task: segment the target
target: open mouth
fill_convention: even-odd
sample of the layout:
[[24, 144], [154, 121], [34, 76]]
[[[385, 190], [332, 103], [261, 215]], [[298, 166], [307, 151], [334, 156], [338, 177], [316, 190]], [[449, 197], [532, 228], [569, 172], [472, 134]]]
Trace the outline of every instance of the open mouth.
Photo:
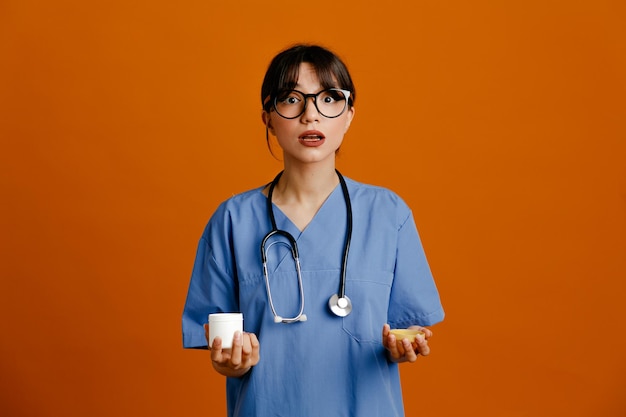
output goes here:
[[300, 139], [304, 141], [317, 141], [323, 139], [323, 136], [317, 135], [304, 135], [306, 136], [301, 136]]
[[317, 131], [308, 131], [299, 136], [300, 141], [310, 142], [314, 142], [319, 141], [325, 138], [325, 137], [321, 132]]

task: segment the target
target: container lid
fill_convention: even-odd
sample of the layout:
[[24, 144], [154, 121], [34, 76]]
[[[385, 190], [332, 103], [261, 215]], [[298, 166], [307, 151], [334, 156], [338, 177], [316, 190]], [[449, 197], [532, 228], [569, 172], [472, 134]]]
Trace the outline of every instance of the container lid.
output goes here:
[[241, 313], [214, 313], [209, 315], [209, 322], [214, 321], [212, 322], [221, 321], [228, 321], [243, 320], [243, 314]]

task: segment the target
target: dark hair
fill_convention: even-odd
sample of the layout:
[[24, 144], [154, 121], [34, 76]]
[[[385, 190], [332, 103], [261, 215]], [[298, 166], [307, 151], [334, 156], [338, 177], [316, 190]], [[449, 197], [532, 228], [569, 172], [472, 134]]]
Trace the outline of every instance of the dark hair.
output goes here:
[[329, 50], [317, 45], [297, 44], [283, 51], [274, 57], [269, 66], [264, 78], [261, 90], [261, 99], [264, 111], [270, 111], [274, 97], [281, 91], [294, 89], [298, 80], [300, 63], [308, 63], [313, 66], [323, 88], [339, 88], [351, 91], [349, 102], [350, 106], [354, 105], [356, 91], [347, 67], [339, 57]]

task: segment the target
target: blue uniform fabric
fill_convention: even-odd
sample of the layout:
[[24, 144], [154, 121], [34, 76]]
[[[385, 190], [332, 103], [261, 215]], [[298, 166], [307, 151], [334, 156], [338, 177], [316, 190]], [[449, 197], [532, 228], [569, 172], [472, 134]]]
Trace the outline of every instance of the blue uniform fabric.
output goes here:
[[[271, 229], [262, 187], [235, 196], [221, 204], [211, 218], [200, 240], [183, 315], [183, 344], [185, 348], [207, 348], [203, 326], [211, 312], [243, 312], [244, 330], [256, 334], [260, 342], [260, 362], [241, 378], [227, 378], [227, 402], [229, 417], [253, 416], [276, 417], [311, 416], [363, 417], [404, 416], [398, 365], [389, 361], [382, 343], [382, 326], [388, 322], [392, 328], [403, 328], [413, 325], [429, 326], [443, 320], [444, 314], [410, 209], [396, 194], [386, 189], [356, 182], [346, 177], [353, 213], [353, 231], [347, 267], [346, 294], [352, 301], [353, 312], [345, 318], [336, 317], [328, 308], [328, 298], [339, 290], [341, 264], [346, 233], [346, 209], [341, 187], [337, 186], [302, 233], [275, 205], [274, 211], [278, 228], [290, 232], [297, 240], [304, 284], [306, 321], [292, 324], [275, 323], [268, 301], [261, 259], [260, 242]], [[267, 255], [272, 297], [278, 314], [285, 318], [297, 315], [300, 304], [296, 272], [289, 248], [285, 244], [270, 244]]]

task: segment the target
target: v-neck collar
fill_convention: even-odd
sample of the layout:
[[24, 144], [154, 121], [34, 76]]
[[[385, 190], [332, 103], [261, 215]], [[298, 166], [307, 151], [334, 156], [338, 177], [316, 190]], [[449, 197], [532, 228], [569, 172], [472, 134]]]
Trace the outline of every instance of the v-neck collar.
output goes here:
[[337, 198], [342, 196], [341, 189], [341, 185], [338, 183], [335, 187], [323, 202], [320, 207], [303, 230], [300, 230], [295, 224], [276, 204], [272, 202], [272, 206], [278, 229], [284, 230], [290, 233], [298, 240], [301, 235], [303, 234], [313, 226], [320, 221], [319, 218], [325, 216], [326, 207], [332, 205], [332, 201]]

